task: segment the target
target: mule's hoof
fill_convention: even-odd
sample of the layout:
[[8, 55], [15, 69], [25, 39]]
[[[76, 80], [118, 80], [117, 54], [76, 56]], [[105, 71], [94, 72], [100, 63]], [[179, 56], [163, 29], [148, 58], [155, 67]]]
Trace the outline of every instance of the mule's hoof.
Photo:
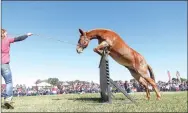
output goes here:
[[150, 101], [149, 100], [151, 99], [147, 97], [146, 96], [146, 100]]
[[156, 100], [161, 100], [160, 96], [159, 98], [158, 96]]
[[146, 96], [146, 100], [148, 100], [149, 102], [150, 99], [151, 98]]

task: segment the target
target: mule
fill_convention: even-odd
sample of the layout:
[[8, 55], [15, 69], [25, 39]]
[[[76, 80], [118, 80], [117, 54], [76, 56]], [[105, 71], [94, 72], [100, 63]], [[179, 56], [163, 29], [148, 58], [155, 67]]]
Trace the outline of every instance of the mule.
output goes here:
[[[160, 100], [161, 96], [160, 92], [159, 91], [155, 82], [155, 79], [153, 71], [149, 64], [148, 64], [143, 56], [133, 49], [127, 45], [119, 35], [113, 31], [108, 29], [95, 29], [85, 32], [81, 29], [79, 29], [80, 35], [76, 49], [78, 54], [82, 53], [84, 49], [88, 46], [90, 41], [97, 38], [99, 45], [95, 48], [93, 50], [100, 55], [102, 55], [102, 52], [104, 48], [107, 48], [108, 52], [109, 55], [117, 62], [121, 65], [125, 67], [129, 70], [131, 74], [140, 84], [144, 86], [146, 93], [146, 97], [149, 101], [150, 97], [150, 92], [148, 87], [150, 84], [153, 88], [156, 94], [157, 98], [157, 100]], [[149, 74], [148, 72], [149, 70]]]

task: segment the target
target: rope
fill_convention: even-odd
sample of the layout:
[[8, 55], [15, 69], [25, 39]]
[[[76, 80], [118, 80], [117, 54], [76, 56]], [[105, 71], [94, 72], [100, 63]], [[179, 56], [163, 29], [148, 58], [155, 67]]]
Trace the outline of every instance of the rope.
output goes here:
[[52, 39], [56, 41], [58, 41], [62, 43], [65, 43], [76, 46], [78, 44], [71, 43], [67, 41], [64, 41], [50, 37], [43, 36], [38, 34], [33, 34], [33, 35], [43, 38]]
[[[48, 39], [52, 39], [56, 41], [58, 41], [62, 43], [66, 43], [73, 46], [77, 46], [79, 44], [71, 43], [68, 41], [63, 41], [55, 38], [43, 36], [43, 35], [36, 34], [32, 34], [39, 37]], [[88, 47], [87, 47], [87, 49], [93, 49]]]
[[[47, 37], [43, 35], [33, 33], [33, 36], [37, 36], [42, 38], [51, 39], [55, 41], [62, 42], [60, 43], [65, 43], [73, 46], [77, 46], [79, 44], [72, 43], [68, 41], [63, 41], [55, 38], [49, 37]], [[20, 36], [24, 35], [22, 34], [23, 35], [18, 34], [14, 34], [10, 33], [12, 34], [8, 33], [13, 36], [15, 35]], [[92, 49], [88, 47], [87, 47], [87, 49]]]
[[[71, 43], [67, 41], [63, 41], [55, 38], [43, 36], [44, 35], [34, 34], [33, 35], [33, 36], [37, 36], [43, 38], [49, 39], [53, 39], [53, 40], [63, 43], [65, 43], [75, 46], [78, 44]], [[22, 36], [23, 34], [22, 35], [18, 34], [14, 34], [10, 33], [12, 34], [9, 33], [10, 36], [15, 36], [13, 35]]]

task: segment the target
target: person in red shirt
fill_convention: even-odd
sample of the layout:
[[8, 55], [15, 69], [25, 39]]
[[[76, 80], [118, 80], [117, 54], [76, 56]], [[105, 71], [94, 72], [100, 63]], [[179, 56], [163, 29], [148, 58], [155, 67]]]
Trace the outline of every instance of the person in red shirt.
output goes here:
[[10, 44], [24, 40], [29, 36], [33, 35], [32, 33], [28, 33], [25, 35], [13, 38], [7, 37], [7, 31], [5, 29], [1, 29], [1, 38], [2, 42], [1, 49], [1, 74], [5, 81], [6, 85], [6, 90], [5, 101], [4, 105], [12, 108], [14, 107], [11, 104], [11, 103], [13, 96], [13, 92], [12, 75], [11, 70], [9, 65], [10, 61]]

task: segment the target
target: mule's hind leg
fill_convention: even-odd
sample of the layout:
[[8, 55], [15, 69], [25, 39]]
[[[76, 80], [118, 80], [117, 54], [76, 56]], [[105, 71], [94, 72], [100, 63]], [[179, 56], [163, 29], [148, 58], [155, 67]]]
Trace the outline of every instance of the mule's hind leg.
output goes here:
[[160, 100], [161, 96], [161, 94], [160, 94], [156, 84], [153, 79], [152, 79], [149, 77], [145, 77], [146, 80], [151, 84], [154, 89], [154, 91], [155, 91], [157, 96], [157, 100]]
[[149, 101], [150, 98], [150, 93], [148, 88], [148, 84], [146, 80], [140, 76], [140, 74], [133, 70], [128, 68], [131, 74], [138, 82], [144, 86], [146, 92], [146, 96]]
[[161, 96], [158, 89], [156, 84], [153, 79], [152, 79], [148, 76], [147, 72], [139, 72], [144, 79], [150, 84], [151, 84], [151, 85], [153, 88], [157, 96], [157, 99], [160, 100]]
[[148, 73], [148, 69], [147, 65], [142, 65], [138, 67], [137, 70], [137, 71], [141, 76], [142, 77], [150, 84], [151, 84], [151, 85], [153, 88], [157, 96], [158, 101], [161, 97], [161, 96], [158, 89], [156, 84], [154, 80], [153, 79], [149, 77]]
[[150, 92], [148, 86], [148, 82], [142, 77], [140, 77], [139, 81], [144, 87], [146, 92], [146, 96], [148, 99], [149, 101], [150, 97]]

